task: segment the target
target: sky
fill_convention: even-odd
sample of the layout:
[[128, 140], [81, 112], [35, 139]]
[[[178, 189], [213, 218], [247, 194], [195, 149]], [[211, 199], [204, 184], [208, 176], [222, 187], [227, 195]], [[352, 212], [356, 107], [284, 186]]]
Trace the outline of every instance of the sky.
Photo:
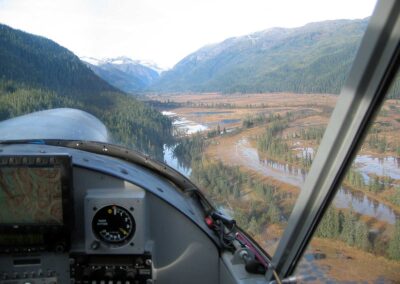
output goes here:
[[134, 59], [152, 61], [164, 68], [170, 68], [187, 55], [207, 44], [216, 43], [230, 37], [239, 36], [274, 27], [298, 27], [310, 22], [338, 19], [355, 19], [369, 17], [372, 13], [377, 0], [306, 0], [302, 1], [288, 0], [157, 0], [0, 0], [0, 23], [35, 34], [47, 37], [72, 51], [77, 55], [99, 58], [109, 58], [121, 56], [127, 56]]

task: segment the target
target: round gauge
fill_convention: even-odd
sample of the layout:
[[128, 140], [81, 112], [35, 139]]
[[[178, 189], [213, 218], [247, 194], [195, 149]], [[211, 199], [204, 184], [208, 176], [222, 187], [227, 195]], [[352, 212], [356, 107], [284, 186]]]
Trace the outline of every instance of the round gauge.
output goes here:
[[121, 245], [129, 241], [133, 236], [135, 232], [135, 227], [136, 227], [134, 219], [130, 213], [124, 208], [119, 206], [113, 205], [109, 205], [98, 210], [94, 216], [92, 222], [92, 228], [94, 233], [98, 239], [106, 243], [113, 245]]

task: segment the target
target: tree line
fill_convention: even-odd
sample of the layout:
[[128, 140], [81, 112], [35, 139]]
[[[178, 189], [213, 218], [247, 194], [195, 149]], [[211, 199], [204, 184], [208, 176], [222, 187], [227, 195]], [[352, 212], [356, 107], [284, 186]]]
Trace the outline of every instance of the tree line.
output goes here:
[[[219, 161], [213, 161], [204, 157], [203, 154], [208, 142], [206, 138], [199, 133], [191, 137], [185, 137], [177, 147], [176, 154], [180, 157], [185, 157], [187, 165], [192, 168], [191, 179], [200, 187], [213, 203], [215, 207], [227, 209], [240, 226], [254, 236], [260, 235], [268, 225], [277, 224], [281, 226], [286, 223], [291, 213], [292, 205], [288, 200], [295, 198], [291, 193], [282, 191], [275, 185], [260, 181], [244, 172], [238, 167], [225, 165]], [[353, 209], [347, 210], [341, 210], [330, 206], [323, 217], [315, 234], [316, 237], [339, 240], [349, 245], [362, 250], [394, 259], [400, 259], [398, 247], [398, 241], [400, 237], [400, 226], [397, 220], [393, 237], [388, 240], [384, 235], [374, 233]], [[367, 190], [374, 187], [375, 180], [372, 175], [369, 184], [365, 182], [361, 174], [356, 169], [351, 168], [345, 178], [345, 183]], [[269, 130], [269, 134], [277, 134], [282, 128], [282, 124], [278, 123]], [[387, 178], [379, 178], [380, 182], [384, 181], [384, 190], [389, 187], [391, 181]], [[306, 134], [318, 139], [322, 130], [313, 131]], [[258, 198], [244, 198], [249, 194], [256, 194]], [[400, 193], [397, 198], [400, 200]], [[310, 133], [319, 133], [315, 135]]]
[[179, 142], [176, 146], [173, 151], [174, 156], [178, 158], [180, 165], [186, 168], [192, 167], [192, 161], [196, 159], [200, 159], [204, 149], [205, 149], [205, 142], [204, 138], [201, 133], [197, 133], [192, 136], [186, 137], [182, 137]]
[[340, 210], [330, 206], [324, 215], [316, 231], [315, 235], [316, 237], [340, 240], [351, 246], [376, 254], [380, 254], [395, 260], [400, 260], [400, 220], [396, 220], [393, 236], [388, 243], [388, 245], [385, 245], [385, 237], [380, 234], [374, 233], [370, 231], [367, 224], [361, 220], [351, 207], [349, 211]]
[[291, 112], [287, 112], [283, 117], [279, 115], [270, 115], [266, 121], [268, 124], [264, 133], [258, 136], [256, 140], [257, 144], [257, 149], [261, 156], [267, 156], [269, 159], [277, 161], [282, 161], [286, 162], [290, 164], [295, 164], [307, 169], [311, 166], [312, 162], [312, 158], [311, 153], [304, 153], [302, 152], [300, 156], [293, 152], [291, 148], [281, 134], [289, 125], [289, 123], [295, 119], [295, 115]]
[[68, 107], [80, 109], [88, 112], [99, 118], [106, 126], [111, 133], [113, 138], [113, 143], [120, 144], [146, 153], [162, 160], [163, 156], [163, 144], [171, 143], [172, 139], [172, 124], [170, 120], [157, 111], [134, 99], [121, 93], [105, 92], [98, 94], [98, 101], [111, 101], [107, 108], [97, 104], [96, 102], [88, 103], [69, 96], [64, 96], [49, 90], [35, 88], [9, 81], [0, 81], [0, 120], [4, 120], [10, 118], [37, 111], [62, 107]]
[[[287, 198], [286, 193], [280, 193], [277, 187], [273, 185], [267, 184], [251, 178], [237, 167], [227, 166], [219, 161], [211, 161], [206, 159], [195, 160], [192, 164], [192, 171], [191, 178], [205, 193], [214, 203], [215, 208], [234, 208], [232, 213], [239, 226], [249, 232], [254, 236], [259, 234], [268, 224], [279, 224], [283, 222], [287, 219], [284, 208], [280, 206], [280, 203]], [[255, 201], [242, 201], [244, 194], [248, 194], [247, 190], [255, 191], [261, 200]]]

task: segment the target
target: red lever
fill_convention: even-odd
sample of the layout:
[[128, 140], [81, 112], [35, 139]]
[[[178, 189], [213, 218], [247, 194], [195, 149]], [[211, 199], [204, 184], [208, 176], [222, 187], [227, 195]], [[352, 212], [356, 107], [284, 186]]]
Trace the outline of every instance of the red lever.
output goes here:
[[208, 217], [205, 217], [205, 221], [207, 225], [210, 229], [213, 229], [214, 227], [214, 221], [210, 216], [206, 216]]

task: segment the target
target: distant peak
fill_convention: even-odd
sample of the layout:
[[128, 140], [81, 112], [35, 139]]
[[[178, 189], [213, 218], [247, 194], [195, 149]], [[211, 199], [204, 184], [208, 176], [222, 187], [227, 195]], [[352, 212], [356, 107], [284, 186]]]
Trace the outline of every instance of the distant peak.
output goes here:
[[137, 60], [134, 60], [128, 57], [124, 56], [118, 56], [120, 57], [110, 58], [106, 58], [102, 60], [106, 63], [115, 64], [121, 65], [119, 64], [138, 64]]
[[161, 74], [164, 70], [165, 72], [165, 69], [160, 67], [160, 66], [156, 65], [158, 64], [151, 60], [138, 60], [138, 61], [140, 64], [145, 66], [155, 71], [159, 74]]
[[154, 61], [150, 60], [137, 60], [130, 58], [126, 56], [111, 57], [107, 57], [102, 59], [93, 58], [95, 57], [82, 56], [80, 59], [92, 65], [98, 66], [106, 64], [119, 65], [141, 65], [145, 67], [149, 68], [155, 71], [159, 74], [165, 70], [157, 65]]

